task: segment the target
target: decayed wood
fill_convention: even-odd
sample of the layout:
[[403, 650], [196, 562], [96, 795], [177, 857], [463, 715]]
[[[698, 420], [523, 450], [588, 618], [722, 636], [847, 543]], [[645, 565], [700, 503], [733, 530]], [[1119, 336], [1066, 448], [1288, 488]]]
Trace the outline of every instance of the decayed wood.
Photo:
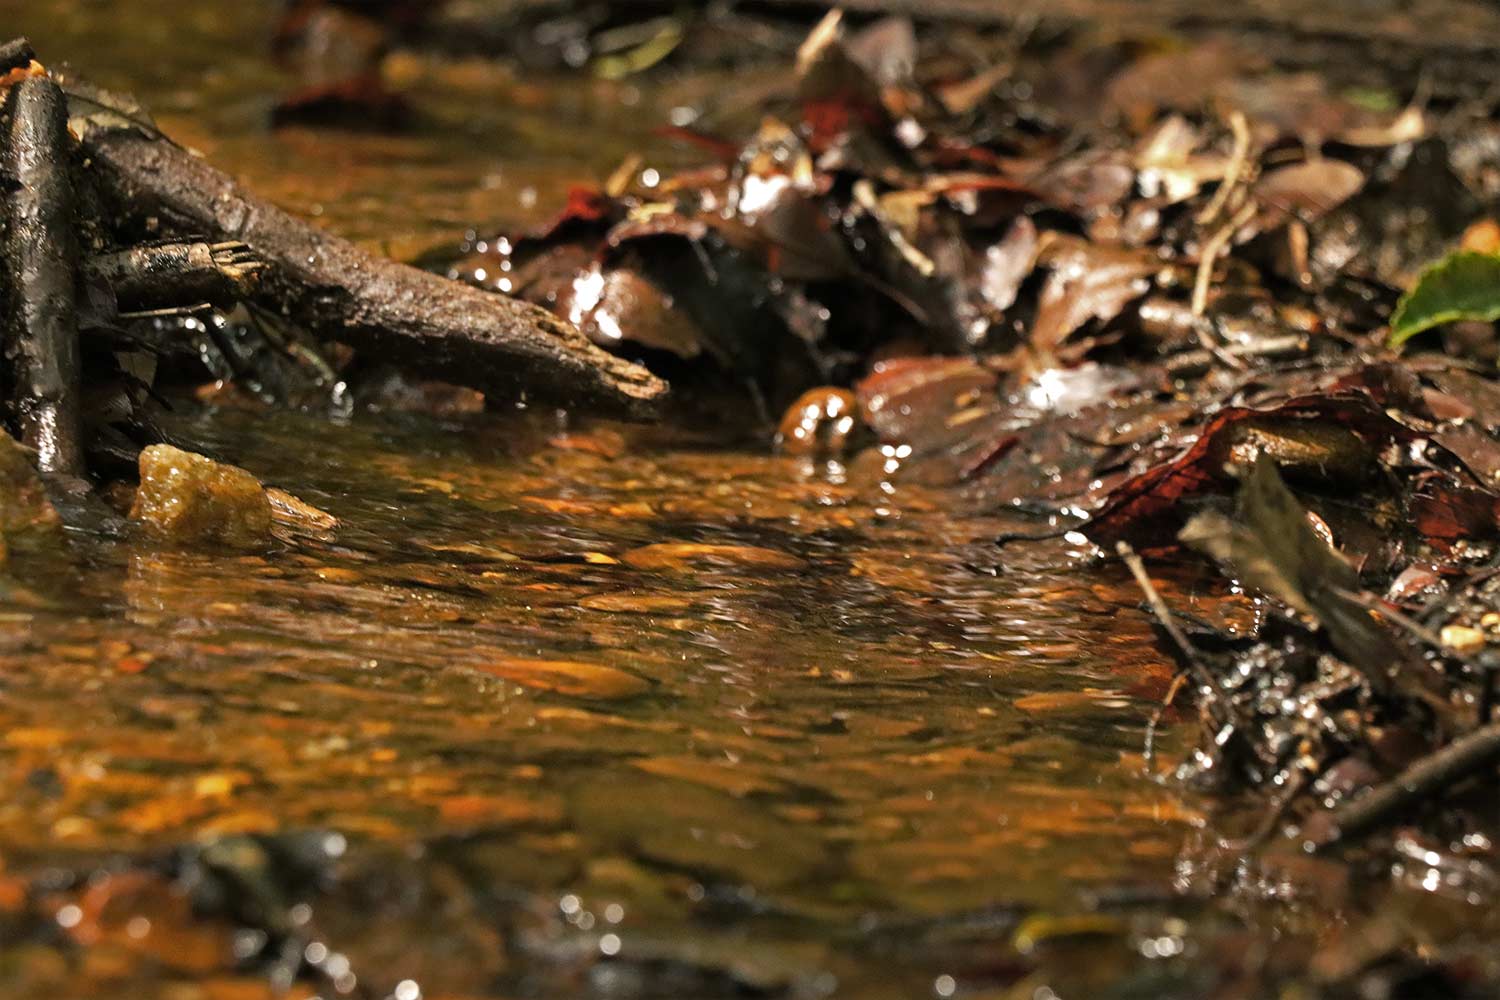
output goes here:
[[5, 99], [0, 146], [0, 215], [4, 226], [0, 244], [0, 266], [7, 303], [4, 325], [5, 411], [12, 430], [37, 454], [42, 471], [75, 475], [83, 473], [79, 409], [79, 352], [76, 301], [78, 255], [65, 98], [54, 80], [35, 75], [12, 85]]
[[231, 177], [159, 135], [123, 128], [87, 128], [81, 142], [88, 175], [120, 218], [131, 220], [142, 234], [246, 243], [267, 266], [252, 296], [259, 304], [281, 313], [318, 337], [344, 342], [427, 376], [510, 397], [526, 396], [632, 418], [650, 417], [667, 390], [664, 383], [642, 368], [600, 350], [569, 324], [536, 307], [366, 253], [347, 241], [317, 229], [247, 192]]
[[252, 294], [256, 279], [265, 266], [249, 247], [239, 242], [210, 244], [174, 242], [141, 246], [85, 259], [83, 265], [85, 281], [108, 286], [121, 310], [146, 310], [203, 302], [225, 307]]

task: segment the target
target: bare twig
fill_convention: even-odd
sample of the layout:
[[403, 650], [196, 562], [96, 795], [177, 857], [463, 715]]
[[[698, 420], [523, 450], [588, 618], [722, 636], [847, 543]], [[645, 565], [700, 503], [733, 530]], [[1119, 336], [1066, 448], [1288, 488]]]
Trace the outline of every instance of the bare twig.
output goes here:
[[182, 316], [191, 316], [211, 312], [215, 305], [207, 300], [175, 306], [165, 306], [160, 308], [122, 311], [117, 314], [120, 319], [133, 320]]
[[1188, 679], [1187, 672], [1177, 671], [1161, 703], [1154, 711], [1146, 727], [1143, 754], [1143, 762], [1148, 772], [1155, 758], [1155, 735], [1163, 716], [1173, 703]]
[[1442, 796], [1460, 782], [1500, 763], [1500, 724], [1489, 724], [1475, 730], [1417, 761], [1392, 779], [1336, 810], [1332, 815], [1332, 829], [1313, 846], [1320, 850], [1357, 840], [1426, 800]]
[[[1202, 316], [1206, 308], [1208, 292], [1217, 260], [1239, 229], [1253, 217], [1256, 209], [1254, 202], [1246, 202], [1236, 214], [1219, 228], [1203, 245], [1200, 251], [1192, 298], [1192, 311], [1195, 316]], [[1242, 363], [1236, 363], [1242, 368]]]
[[1208, 225], [1225, 210], [1231, 196], [1239, 186], [1250, 152], [1251, 136], [1247, 120], [1242, 112], [1236, 110], [1230, 113], [1229, 123], [1233, 137], [1233, 142], [1230, 159], [1226, 167], [1224, 176], [1213, 196], [1196, 217], [1198, 225]]
[[1204, 665], [1197, 651], [1177, 625], [1173, 613], [1151, 581], [1142, 561], [1127, 542], [1119, 541], [1116, 545], [1116, 550], [1143, 593], [1154, 614], [1164, 630], [1183, 655], [1185, 661], [1199, 683], [1213, 691], [1227, 704], [1228, 696], [1213, 673]]

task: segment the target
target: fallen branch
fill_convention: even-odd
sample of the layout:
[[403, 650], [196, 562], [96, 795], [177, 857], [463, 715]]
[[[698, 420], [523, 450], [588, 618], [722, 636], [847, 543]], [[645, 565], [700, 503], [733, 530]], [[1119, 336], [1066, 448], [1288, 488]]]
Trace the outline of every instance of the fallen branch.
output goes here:
[[108, 285], [121, 311], [158, 310], [191, 303], [206, 302], [225, 308], [252, 294], [256, 276], [265, 266], [245, 244], [237, 242], [210, 244], [198, 242], [147, 245], [89, 258], [83, 262], [84, 281]]
[[564, 405], [582, 405], [629, 418], [650, 417], [667, 390], [665, 384], [650, 373], [593, 345], [576, 329], [539, 308], [366, 253], [349, 242], [315, 228], [247, 192], [234, 179], [160, 135], [137, 127], [91, 127], [85, 130], [81, 143], [89, 178], [118, 218], [134, 224], [131, 240], [173, 238], [246, 243], [266, 265], [251, 299], [323, 339], [337, 340], [426, 376], [509, 397], [534, 396]]
[[1319, 851], [1355, 840], [1393, 820], [1406, 811], [1424, 801], [1444, 795], [1457, 783], [1500, 763], [1500, 724], [1490, 724], [1477, 729], [1412, 764], [1393, 779], [1375, 788], [1334, 811], [1327, 832], [1317, 839], [1314, 846]]
[[[79, 412], [79, 353], [76, 299], [78, 257], [74, 194], [70, 177], [66, 101], [57, 83], [43, 76], [29, 76], [16, 83], [6, 95], [0, 151], [0, 173], [4, 191], [0, 199], [0, 218], [4, 227], [0, 243], [0, 266], [8, 308], [3, 318], [6, 415], [12, 430], [36, 452], [41, 471], [76, 476], [84, 471]], [[29, 59], [29, 48], [21, 42], [18, 50], [0, 58]]]

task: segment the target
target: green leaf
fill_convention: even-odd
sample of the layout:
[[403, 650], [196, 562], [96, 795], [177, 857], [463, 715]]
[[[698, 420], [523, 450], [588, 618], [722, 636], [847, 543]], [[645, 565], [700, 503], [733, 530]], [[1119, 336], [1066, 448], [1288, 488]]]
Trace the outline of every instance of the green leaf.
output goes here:
[[1500, 318], [1500, 255], [1459, 250], [1424, 269], [1411, 290], [1402, 297], [1391, 319], [1389, 345], [1398, 346], [1415, 335], [1436, 326], [1462, 320], [1493, 321]]

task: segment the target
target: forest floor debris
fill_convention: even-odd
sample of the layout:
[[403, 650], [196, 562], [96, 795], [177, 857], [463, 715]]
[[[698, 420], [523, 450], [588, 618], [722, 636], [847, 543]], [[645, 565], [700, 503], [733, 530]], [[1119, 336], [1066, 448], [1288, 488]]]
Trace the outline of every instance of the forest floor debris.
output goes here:
[[1480, 620], [1495, 611], [1493, 560], [1500, 544], [1500, 416], [1493, 372], [1500, 291], [1489, 232], [1500, 192], [1493, 103], [1461, 88], [1437, 95], [1395, 69], [1372, 101], [1368, 68], [1335, 59], [1318, 74], [1280, 69], [1222, 37], [1138, 57], [1123, 43], [1084, 68], [1063, 47], [986, 53], [975, 32], [968, 48], [928, 44], [900, 17], [853, 25], [830, 13], [796, 51], [794, 80], [762, 102], [748, 134], [678, 127], [710, 157], [701, 169], [662, 174], [634, 159], [598, 188], [576, 190], [547, 227], [478, 234], [436, 265], [449, 275], [546, 305], [602, 343], [673, 371], [680, 387], [715, 369], [787, 411], [778, 436], [788, 452], [839, 461], [872, 433], [892, 474], [948, 483], [975, 510], [1010, 507], [1036, 514], [1040, 534], [1065, 532], [1179, 566], [1203, 551], [1264, 604], [1250, 631], [1220, 635], [1156, 606], [1190, 666], [1205, 738], [1182, 777], [1254, 789], [1278, 803], [1254, 840], [1283, 833], [1323, 845], [1392, 824], [1444, 797], [1439, 823], [1461, 823], [1459, 799], [1495, 779], [1487, 749], [1494, 652]]
[[[566, 398], [640, 416], [662, 388], [651, 367], [717, 420], [779, 435], [809, 475], [839, 479], [860, 462], [901, 483], [940, 485], [955, 509], [1026, 515], [1031, 533], [1126, 559], [1184, 670], [1164, 711], [1197, 720], [1201, 739], [1174, 775], [1251, 809], [1210, 828], [1244, 873], [1316, 850], [1468, 895], [1496, 881], [1494, 672], [1500, 665], [1500, 390], [1496, 390], [1500, 152], [1494, 95], [1450, 73], [1418, 78], [1406, 64], [1331, 58], [1314, 73], [1228, 37], [1174, 41], [952, 26], [933, 36], [904, 21], [832, 16], [779, 56], [795, 70], [726, 115], [697, 108], [662, 127], [703, 153], [698, 168], [667, 172], [632, 156], [609, 179], [577, 190], [542, 227], [491, 227], [423, 258], [431, 274], [376, 260], [269, 207], [138, 120], [136, 110], [91, 96], [67, 77], [83, 176], [84, 286], [111, 292], [73, 305], [87, 345], [108, 325], [106, 372], [88, 371], [78, 438], [119, 465], [154, 438], [143, 406], [169, 340], [193, 329], [246, 384], [262, 373], [235, 352], [229, 308], [239, 303], [284, 357], [299, 357], [329, 385], [354, 370], [346, 358], [299, 354], [308, 331], [482, 390], [554, 387]], [[807, 561], [768, 547], [694, 540], [565, 553], [557, 566], [679, 575], [743, 568], [800, 573]], [[339, 525], [321, 511], [230, 472], [239, 504], [212, 512], [189, 533], [214, 542], [326, 539]], [[655, 690], [642, 676], [578, 659], [495, 656], [468, 668], [532, 690], [625, 703]], [[1468, 967], [1434, 959], [1383, 926], [1320, 971], [1331, 996], [1379, 977], [1387, 992], [1419, 973], [1451, 986]], [[615, 24], [585, 30], [596, 72], [667, 72], [702, 40], [671, 18], [620, 40]], [[1254, 595], [1248, 622], [1208, 622], [1156, 589], [1153, 574], [1219, 574], [1213, 593]], [[1090, 935], [1126, 936], [1119, 920], [1027, 920], [1014, 935], [1025, 953]], [[557, 811], [477, 793], [444, 803], [447, 818], [546, 817]], [[632, 518], [640, 509], [571, 496], [526, 495], [533, 509]], [[598, 610], [675, 614], [683, 603], [619, 593], [587, 598]], [[145, 448], [139, 510], [155, 510], [156, 458], [182, 468], [200, 462], [156, 447]], [[621, 442], [562, 433], [556, 447], [628, 462]], [[523, 557], [468, 542], [442, 550], [500, 568]], [[28, 56], [11, 60], [13, 95], [48, 84]], [[1009, 540], [973, 570], [1003, 574], [1016, 547]], [[692, 763], [660, 758], [640, 771], [699, 774]], [[354, 54], [366, 74], [388, 42], [378, 38]], [[753, 778], [725, 785], [741, 798], [772, 787]], [[344, 100], [336, 85], [300, 106]], [[1066, 700], [1051, 691], [1028, 702], [1033, 710]], [[412, 600], [411, 615], [456, 613]], [[369, 571], [333, 567], [324, 582]]]

